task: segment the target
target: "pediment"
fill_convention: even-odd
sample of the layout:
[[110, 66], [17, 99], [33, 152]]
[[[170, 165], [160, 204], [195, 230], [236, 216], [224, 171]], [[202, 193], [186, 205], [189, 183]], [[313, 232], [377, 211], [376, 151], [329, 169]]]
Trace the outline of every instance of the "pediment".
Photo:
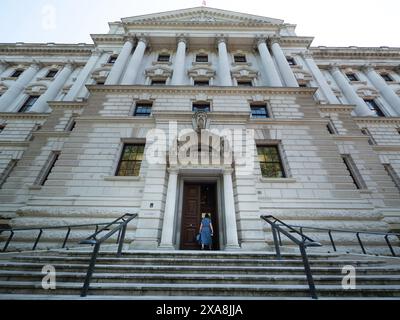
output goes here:
[[173, 24], [261, 24], [282, 24], [283, 20], [248, 14], [206, 7], [195, 7], [197, 8], [192, 8], [145, 15], [130, 17], [122, 19], [122, 22], [128, 24], [149, 24], [153, 23], [157, 24], [161, 23], [166, 24], [170, 23]]

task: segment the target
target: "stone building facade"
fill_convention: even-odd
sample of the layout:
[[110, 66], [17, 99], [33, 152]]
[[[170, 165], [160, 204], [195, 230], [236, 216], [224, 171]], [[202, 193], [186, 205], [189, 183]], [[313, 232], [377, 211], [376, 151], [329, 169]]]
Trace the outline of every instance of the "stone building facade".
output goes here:
[[[216, 229], [213, 248], [223, 250], [264, 250], [271, 242], [271, 233], [259, 216], [263, 214], [271, 214], [289, 223], [332, 228], [386, 231], [400, 229], [400, 48], [312, 47], [313, 38], [295, 35], [295, 26], [276, 19], [203, 7], [126, 18], [109, 24], [109, 34], [92, 34], [93, 44], [0, 44], [0, 218], [3, 225], [28, 226], [109, 221], [127, 212], [140, 214], [129, 227], [128, 237], [132, 249], [195, 249], [194, 239], [202, 214], [210, 212]], [[227, 155], [227, 161], [186, 162], [181, 159], [194, 154], [194, 158]], [[54, 245], [64, 234], [53, 232], [45, 235], [44, 246]], [[356, 240], [342, 235], [336, 240], [348, 248], [357, 245]], [[383, 244], [380, 238], [368, 237], [365, 241], [378, 251]], [[328, 243], [327, 234], [312, 232], [311, 236]], [[27, 234], [18, 239], [22, 247], [33, 235]], [[71, 237], [77, 239], [83, 235], [78, 232]]]

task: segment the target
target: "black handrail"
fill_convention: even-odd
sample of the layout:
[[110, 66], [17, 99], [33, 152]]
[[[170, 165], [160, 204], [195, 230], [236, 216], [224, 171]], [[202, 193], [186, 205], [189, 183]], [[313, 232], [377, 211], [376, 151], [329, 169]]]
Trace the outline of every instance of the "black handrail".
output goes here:
[[[119, 232], [117, 239], [118, 246], [117, 253], [117, 257], [120, 257], [122, 252], [122, 247], [124, 242], [127, 226], [130, 221], [137, 217], [137, 214], [126, 214], [121, 217], [110, 223], [90, 236], [84, 240], [79, 243], [82, 244], [87, 244], [94, 245], [94, 248], [91, 257], [87, 272], [83, 286], [81, 292], [81, 297], [85, 297], [89, 289], [90, 283], [95, 267], [97, 259], [101, 244], [108, 239], [117, 232]], [[97, 236], [104, 231], [108, 231], [110, 227], [115, 224], [118, 225], [105, 235], [99, 239], [97, 239]]]
[[[302, 258], [306, 276], [309, 287], [311, 297], [314, 299], [318, 299], [314, 282], [306, 250], [307, 247], [319, 247], [322, 245], [315, 241], [303, 233], [298, 231], [294, 228], [271, 215], [267, 215], [265, 216], [261, 216], [262, 219], [271, 225], [272, 232], [276, 253], [277, 259], [282, 259], [280, 251], [281, 239], [280, 233], [287, 237], [297, 245], [299, 246], [300, 251]], [[295, 233], [301, 236], [301, 240], [297, 238], [290, 233]], [[284, 229], [284, 227], [288, 228], [290, 232]]]
[[[340, 233], [350, 233], [355, 234], [359, 245], [363, 253], [364, 254], [368, 254], [364, 244], [361, 239], [360, 235], [364, 234], [365, 235], [382, 235], [393, 257], [397, 256], [389, 239], [389, 237], [395, 237], [400, 238], [400, 233], [385, 232], [373, 231], [361, 231], [357, 230], [339, 229], [326, 228], [306, 226], [294, 225], [288, 225], [282, 223], [282, 226], [288, 227], [292, 230], [296, 230], [297, 233], [303, 234], [303, 230], [323, 231], [328, 233], [332, 248], [337, 253], [337, 247], [334, 241], [332, 234], [333, 232]], [[295, 229], [298, 228], [299, 230]]]

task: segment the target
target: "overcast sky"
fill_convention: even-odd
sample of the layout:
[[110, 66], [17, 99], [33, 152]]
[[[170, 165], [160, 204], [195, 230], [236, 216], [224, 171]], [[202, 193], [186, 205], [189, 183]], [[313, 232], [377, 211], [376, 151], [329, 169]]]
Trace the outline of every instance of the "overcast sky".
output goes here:
[[[400, 47], [400, 20], [399, 16], [400, 8], [400, 0], [263, 0], [246, 0], [242, 1], [228, 0], [206, 0], [207, 6], [217, 8], [265, 16], [284, 20], [288, 23], [297, 24], [297, 35], [316, 37], [312, 46], [324, 45], [329, 46], [385, 46]], [[0, 42], [23, 42], [92, 43], [90, 34], [97, 33], [106, 33], [108, 29], [108, 22], [120, 20], [120, 18], [138, 15], [192, 7], [201, 6], [204, 0], [0, 0]]]

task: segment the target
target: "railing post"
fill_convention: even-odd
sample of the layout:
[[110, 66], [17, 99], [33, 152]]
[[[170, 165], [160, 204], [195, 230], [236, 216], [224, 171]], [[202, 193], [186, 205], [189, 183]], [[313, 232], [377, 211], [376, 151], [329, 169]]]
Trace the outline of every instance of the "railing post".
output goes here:
[[281, 260], [281, 254], [278, 240], [277, 235], [277, 233], [274, 225], [271, 225], [273, 236], [274, 243], [276, 252], [276, 256], [278, 260]]
[[360, 246], [363, 252], [363, 254], [366, 254], [366, 251], [359, 235], [359, 232], [357, 232], [356, 235]]
[[334, 251], [336, 252], [337, 250], [332, 236], [331, 231], [330, 229], [328, 232], [331, 243]]
[[43, 231], [41, 228], [40, 231], [38, 235], [38, 237], [37, 237], [32, 249], [33, 251], [35, 250], [40, 239], [43, 232]]
[[87, 294], [92, 276], [93, 275], [94, 269], [96, 263], [97, 257], [100, 247], [100, 243], [97, 242], [95, 245], [90, 262], [85, 279], [83, 287], [81, 293], [81, 297], [85, 297]]
[[68, 240], [70, 234], [71, 228], [72, 227], [68, 227], [68, 230], [62, 246], [62, 248], [65, 248], [65, 246]]
[[393, 256], [396, 257], [396, 254], [388, 238], [389, 236], [390, 235], [386, 235], [385, 238], [385, 240]]
[[14, 235], [14, 233], [15, 232], [11, 231], [10, 235], [7, 240], [4, 246], [2, 251], [5, 252], [7, 250], [8, 246]]
[[306, 251], [306, 249], [303, 243], [298, 245], [301, 253], [305, 271], [309, 287], [310, 290], [310, 294], [313, 299], [318, 299], [314, 282], [312, 274], [310, 265], [308, 259]]
[[117, 257], [120, 257], [122, 253], [122, 250], [124, 242], [127, 226], [127, 224], [124, 224], [122, 228], [122, 231], [120, 236], [118, 248]]

